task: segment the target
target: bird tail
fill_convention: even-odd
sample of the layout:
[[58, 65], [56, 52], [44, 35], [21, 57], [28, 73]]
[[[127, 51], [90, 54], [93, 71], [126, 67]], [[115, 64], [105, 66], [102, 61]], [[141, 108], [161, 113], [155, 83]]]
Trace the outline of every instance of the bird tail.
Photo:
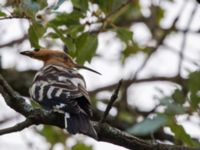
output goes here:
[[81, 133], [89, 136], [95, 138], [93, 139], [98, 139], [97, 133], [96, 132], [94, 128], [90, 122], [89, 119], [89, 117], [85, 114], [81, 112], [78, 114], [73, 114], [65, 113], [65, 127], [67, 131], [71, 134]]

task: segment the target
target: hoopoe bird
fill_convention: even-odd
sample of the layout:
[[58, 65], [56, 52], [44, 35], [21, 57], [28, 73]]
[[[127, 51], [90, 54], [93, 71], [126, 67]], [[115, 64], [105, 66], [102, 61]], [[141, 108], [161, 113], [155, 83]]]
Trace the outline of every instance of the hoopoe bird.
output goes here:
[[76, 64], [70, 56], [65, 53], [61, 51], [57, 51], [42, 49], [37, 51], [25, 51], [20, 54], [25, 55], [35, 59], [40, 60], [44, 62], [44, 66], [37, 72], [33, 80], [32, 86], [30, 88], [29, 92], [32, 99], [40, 104], [45, 109], [64, 114], [65, 129], [71, 134], [81, 133], [92, 137], [97, 139], [97, 134], [90, 122], [90, 118], [92, 115], [92, 111], [90, 103], [90, 99], [88, 93], [86, 89], [86, 84], [84, 79], [82, 75], [78, 73], [77, 68], [82, 68], [100, 74], [96, 71], [81, 65]]

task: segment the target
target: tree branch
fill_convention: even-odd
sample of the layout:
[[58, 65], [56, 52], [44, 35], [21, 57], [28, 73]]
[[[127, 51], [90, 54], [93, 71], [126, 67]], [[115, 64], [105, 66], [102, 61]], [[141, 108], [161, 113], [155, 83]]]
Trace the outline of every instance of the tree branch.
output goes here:
[[101, 141], [105, 141], [111, 143], [125, 147], [129, 149], [136, 150], [197, 150], [200, 148], [189, 148], [182, 146], [177, 146], [173, 145], [163, 144], [157, 143], [159, 144], [153, 144], [145, 141], [121, 131], [108, 125], [108, 124], [103, 123], [105, 124], [94, 123], [95, 129], [97, 130], [98, 134], [99, 137]]
[[[153, 77], [138, 79], [132, 79], [124, 80], [123, 83], [126, 84], [130, 85], [134, 83], [134, 84], [137, 83], [152, 82], [157, 82], [161, 81], [168, 82], [172, 82], [177, 84], [181, 84], [180, 83], [178, 79], [180, 79], [176, 76], [170, 77], [160, 76], [156, 76], [158, 77]], [[95, 89], [91, 91], [90, 90], [90, 95], [94, 95], [99, 92], [107, 90], [111, 91], [112, 90], [117, 86], [117, 83], [116, 83], [106, 86]], [[183, 81], [186, 81], [186, 79], [182, 78]]]
[[33, 125], [33, 123], [30, 119], [26, 119], [26, 120], [11, 127], [3, 129], [0, 129], [0, 135], [4, 135], [10, 133], [20, 131], [32, 125]]
[[[175, 48], [170, 45], [169, 45], [165, 43], [162, 45], [164, 48], [167, 48], [167, 50], [172, 52], [173, 53], [178, 54], [180, 57], [180, 54], [181, 52]], [[199, 60], [195, 60], [192, 58], [188, 56], [184, 56], [184, 60], [189, 62], [196, 66], [200, 67], [200, 66], [199, 62], [198, 64]]]
[[[0, 76], [0, 91], [5, 99], [6, 103], [12, 108], [26, 117], [27, 119], [26, 121], [19, 124], [13, 127], [5, 129], [0, 132], [5, 133], [19, 131], [33, 124], [43, 124], [54, 125], [61, 128], [64, 128], [64, 123], [63, 116], [64, 115], [53, 112], [46, 111], [42, 109], [35, 109], [29, 104], [17, 93], [10, 87], [1, 75]], [[187, 150], [198, 150], [198, 148], [189, 148], [181, 146], [177, 146], [164, 144], [152, 144], [121, 131], [118, 129], [114, 128], [107, 124], [103, 123], [94, 122], [94, 126], [97, 132], [99, 137], [98, 141], [104, 141], [118, 145], [131, 149], [144, 150], [150, 150], [148, 149], [155, 150]]]
[[[178, 66], [178, 73], [180, 77], [181, 74], [181, 70], [183, 65], [184, 55], [186, 45], [187, 39], [187, 32], [183, 32], [183, 37], [181, 47], [180, 58]], [[195, 5], [191, 13], [188, 21], [186, 26], [186, 30], [187, 30], [189, 29], [194, 18], [195, 14], [196, 13], [198, 9], [198, 6], [195, 2], [194, 6]]]
[[14, 110], [18, 112], [26, 117], [28, 117], [30, 113], [33, 109], [32, 106], [27, 103], [26, 102], [17, 92], [13, 90], [1, 75], [0, 76], [0, 91], [5, 100], [5, 101], [7, 104], [9, 106], [14, 109]]
[[[33, 77], [36, 72], [33, 70], [31, 70], [19, 72], [15, 70], [11, 69], [4, 69], [0, 71], [1, 74], [2, 72], [3, 76], [5, 76], [8, 83], [22, 95], [29, 97], [28, 88], [31, 84], [32, 80]], [[151, 77], [140, 79], [136, 79], [135, 81], [129, 80], [123, 80], [123, 83], [126, 83], [132, 84], [132, 83], [136, 84], [147, 82], [159, 82], [157, 81], [166, 82], [178, 83], [178, 81], [179, 81], [177, 77], [171, 77], [160, 76], [156, 77]], [[118, 118], [108, 115], [106, 118], [106, 122], [112, 126], [117, 128], [123, 131], [134, 124], [135, 124], [135, 121], [131, 122], [124, 121]], [[119, 83], [116, 83], [109, 85], [90, 91], [90, 95], [92, 96], [101, 91], [107, 90], [111, 91], [111, 90], [115, 89], [118, 84]], [[159, 140], [166, 140], [171, 141], [175, 140], [171, 136], [167, 134], [162, 131], [159, 131], [155, 133], [155, 138]], [[98, 121], [103, 117], [104, 112], [97, 109], [94, 110], [94, 114], [91, 120]], [[132, 113], [135, 117], [139, 115], [145, 116], [152, 112], [144, 112], [134, 109]], [[144, 136], [146, 137], [140, 137], [143, 139], [149, 139], [152, 137], [148, 136]], [[183, 78], [183, 80], [187, 81], [187, 80]], [[121, 86], [123, 87], [125, 85], [124, 84]], [[20, 82], [22, 81], [27, 81], [25, 82]]]
[[[0, 72], [4, 77], [5, 75], [6, 79], [10, 85], [20, 93], [20, 94], [28, 97], [29, 95], [27, 88], [31, 85], [32, 79], [36, 71], [32, 70], [25, 71], [19, 72], [15, 70], [11, 69], [2, 69]], [[112, 116], [110, 115], [109, 114], [106, 118], [106, 122], [110, 125], [119, 129], [123, 131], [134, 124], [135, 124], [135, 121], [131, 122], [128, 122]], [[172, 83], [179, 81], [175, 78], [177, 77], [164, 77], [161, 76], [157, 77], [152, 77], [141, 79], [137, 79], [134, 84], [136, 83], [151, 82], [155, 82], [159, 81], [166, 82], [174, 82]], [[159, 131], [155, 133], [155, 138], [159, 140], [164, 140], [173, 141], [174, 140], [172, 136], [167, 134], [162, 131]], [[118, 83], [116, 83], [103, 87], [101, 87], [90, 92], [90, 95], [94, 95], [102, 90], [102, 91], [106, 90], [110, 90], [110, 91], [116, 88], [117, 84]], [[101, 120], [102, 116], [103, 116], [104, 112], [97, 109], [94, 109], [92, 120], [97, 121]], [[136, 117], [139, 115], [146, 116], [152, 112], [144, 112], [134, 109], [131, 113]], [[150, 139], [151, 137], [147, 135], [148, 136], [142, 137], [140, 138], [144, 139]], [[128, 80], [123, 80], [123, 83], [129, 82], [131, 83], [134, 81]], [[20, 82], [22, 81], [27, 81], [25, 82]], [[123, 87], [124, 83], [122, 86]]]
[[6, 117], [1, 120], [0, 121], [0, 125], [8, 122], [18, 117], [19, 116], [9, 116], [11, 117]]
[[172, 23], [171, 27], [165, 30], [165, 31], [159, 39], [157, 39], [157, 43], [155, 47], [151, 48], [149, 53], [148, 55], [140, 67], [138, 68], [133, 77], [133, 80], [137, 79], [137, 77], [139, 74], [143, 69], [146, 65], [148, 61], [149, 61], [152, 56], [164, 42], [164, 41], [169, 34], [175, 27], [175, 26], [179, 19], [183, 11], [184, 10], [187, 3], [185, 1], [182, 6], [177, 15]]
[[14, 19], [29, 19], [29, 17], [25, 16], [7, 16], [5, 17], [1, 17], [0, 20]]
[[120, 80], [117, 87], [114, 92], [110, 99], [110, 101], [107, 106], [103, 116], [102, 117], [100, 121], [100, 123], [104, 123], [107, 116], [109, 112], [112, 107], [113, 103], [114, 103], [118, 96], [119, 90], [122, 83], [122, 80]]
[[27, 34], [25, 34], [25, 35], [18, 39], [16, 39], [7, 43], [2, 44], [1, 43], [0, 48], [11, 46], [13, 46], [15, 44], [17, 44], [22, 43], [26, 38], [27, 40]]

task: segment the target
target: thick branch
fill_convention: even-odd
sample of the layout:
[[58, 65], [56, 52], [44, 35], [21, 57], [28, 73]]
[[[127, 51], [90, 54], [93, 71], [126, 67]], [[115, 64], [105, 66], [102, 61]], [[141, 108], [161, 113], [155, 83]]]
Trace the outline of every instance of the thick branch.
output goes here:
[[[21, 94], [28, 97], [29, 96], [28, 92], [28, 88], [31, 84], [33, 76], [34, 76], [35, 72], [34, 70], [30, 70], [21, 72], [15, 71], [17, 70], [8, 69], [4, 69], [0, 72], [5, 76], [6, 76], [6, 80], [7, 80], [9, 84]], [[169, 77], [159, 76], [157, 77], [152, 77], [141, 79], [136, 79], [135, 81], [131, 80], [124, 80], [123, 83], [127, 83], [126, 84], [150, 82], [155, 82], [159, 81], [166, 82], [178, 83], [178, 81], [179, 81], [177, 77]], [[112, 126], [117, 128], [121, 130], [124, 130], [131, 126], [135, 123], [134, 121], [130, 123], [131, 122], [128, 122], [121, 120], [118, 118], [108, 115], [106, 118], [106, 122], [110, 124]], [[90, 95], [92, 96], [101, 91], [108, 90], [112, 91], [111, 90], [115, 89], [118, 83], [116, 83], [103, 87], [101, 87], [92, 91], [90, 91]], [[159, 131], [155, 133], [155, 138], [159, 140], [165, 140], [172, 141], [172, 143], [174, 139], [169, 135], [163, 132], [163, 131]], [[92, 120], [97, 121], [99, 121], [103, 115], [104, 114], [103, 112], [98, 110], [99, 109], [95, 109], [94, 112], [92, 119]], [[146, 115], [150, 113], [151, 112], [143, 112], [135, 110], [133, 110], [137, 112], [132, 114], [135, 116], [142, 115]], [[146, 136], [141, 138], [149, 139], [152, 137], [150, 136]], [[124, 84], [121, 86], [123, 87], [125, 85]], [[21, 81], [25, 81], [26, 82], [21, 82]], [[187, 81], [184, 79], [183, 79], [183, 80]]]
[[[64, 128], [63, 116], [60, 114], [52, 112], [48, 112], [44, 110], [40, 109], [33, 109], [31, 105], [30, 105], [18, 94], [9, 86], [2, 76], [0, 76], [0, 90], [5, 99], [6, 103], [12, 108], [16, 111], [27, 117], [29, 121], [25, 121], [25, 123], [20, 123], [22, 124], [18, 125], [18, 129], [22, 129], [27, 126], [32, 124], [44, 124], [53, 125], [57, 126], [61, 128]], [[93, 124], [95, 124], [95, 128], [97, 132], [99, 137], [98, 141], [104, 141], [116, 144], [117, 145], [123, 146], [130, 149], [145, 150], [150, 150], [148, 149], [157, 150], [172, 150], [170, 149], [177, 150], [199, 150], [196, 148], [189, 148], [181, 146], [177, 146], [162, 144], [152, 144], [145, 141], [137, 138], [119, 130], [110, 126], [106, 124], [98, 123], [97, 122]], [[16, 128], [11, 126], [10, 131], [18, 130], [14, 129]], [[6, 133], [5, 130], [9, 131], [5, 128], [4, 133]]]
[[[18, 92], [23, 95], [28, 97], [29, 96], [28, 92], [28, 88], [31, 84], [35, 72], [34, 70], [30, 70], [21, 72], [15, 71], [17, 70], [7, 69], [3, 69], [1, 72], [11, 86]], [[106, 122], [112, 126], [117, 128], [121, 130], [124, 130], [133, 125], [136, 122], [130, 122], [124, 121], [118, 118], [108, 115], [106, 118]], [[179, 80], [174, 77], [165, 77], [159, 76], [161, 77], [152, 77], [141, 79], [136, 79], [138, 80], [134, 81], [135, 83], [152, 82], [160, 81], [169, 82], [176, 82]], [[155, 138], [159, 140], [164, 140], [173, 141], [173, 138], [169, 135], [163, 132], [163, 131], [159, 131], [155, 133]], [[101, 91], [101, 89], [104, 90], [110, 90], [110, 91], [116, 88], [117, 84], [118, 83], [111, 85], [109, 85], [104, 87], [100, 87], [100, 88], [90, 92], [90, 95], [95, 94]], [[95, 109], [93, 115], [92, 120], [97, 121], [99, 121], [103, 115], [104, 113], [101, 111], [97, 109]], [[135, 115], [133, 116], [143, 115], [145, 116], [151, 112], [143, 112], [135, 110], [133, 110], [137, 112], [132, 114]], [[122, 82], [125, 83], [127, 82], [131, 84], [133, 82], [130, 80], [125, 80]], [[141, 138], [149, 139], [152, 137], [150, 136], [146, 136], [144, 137]], [[26, 82], [21, 82], [21, 81], [25, 81]], [[124, 84], [121, 86], [123, 87]]]
[[99, 123], [93, 125], [95, 125], [95, 128], [98, 132], [98, 136], [99, 136], [101, 141], [105, 141], [108, 142], [125, 147], [129, 149], [136, 150], [197, 150], [200, 148], [188, 148], [183, 146], [179, 146], [164, 144], [153, 144], [140, 139], [130, 135], [117, 129], [112, 127], [107, 124], [97, 124]]
[[1, 75], [0, 76], [0, 91], [2, 95], [5, 99], [5, 101], [7, 104], [9, 106], [14, 109], [14, 110], [18, 112], [26, 117], [28, 117], [30, 113], [33, 109], [29, 104], [27, 104], [25, 100], [16, 92], [11, 88]]

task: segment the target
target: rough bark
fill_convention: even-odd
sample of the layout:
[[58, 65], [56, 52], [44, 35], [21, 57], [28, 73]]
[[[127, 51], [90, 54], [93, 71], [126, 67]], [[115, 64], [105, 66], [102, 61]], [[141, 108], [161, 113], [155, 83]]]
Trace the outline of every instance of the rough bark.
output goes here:
[[[0, 130], [0, 135], [23, 130], [23, 129], [32, 125], [44, 124], [53, 125], [62, 128], [64, 128], [63, 116], [59, 114], [52, 112], [48, 112], [42, 109], [36, 109], [26, 102], [25, 99], [12, 89], [2, 76], [0, 74], [0, 91], [4, 98], [7, 105], [19, 113], [23, 115], [26, 119], [25, 121], [18, 124], [12, 127]], [[155, 150], [197, 150], [200, 148], [190, 148], [182, 146], [169, 145], [165, 144], [151, 143], [128, 134], [105, 123], [94, 122], [94, 126], [97, 132], [99, 137], [98, 141], [103, 141], [111, 143], [128, 148], [128, 149], [143, 150], [150, 150], [148, 149]]]

